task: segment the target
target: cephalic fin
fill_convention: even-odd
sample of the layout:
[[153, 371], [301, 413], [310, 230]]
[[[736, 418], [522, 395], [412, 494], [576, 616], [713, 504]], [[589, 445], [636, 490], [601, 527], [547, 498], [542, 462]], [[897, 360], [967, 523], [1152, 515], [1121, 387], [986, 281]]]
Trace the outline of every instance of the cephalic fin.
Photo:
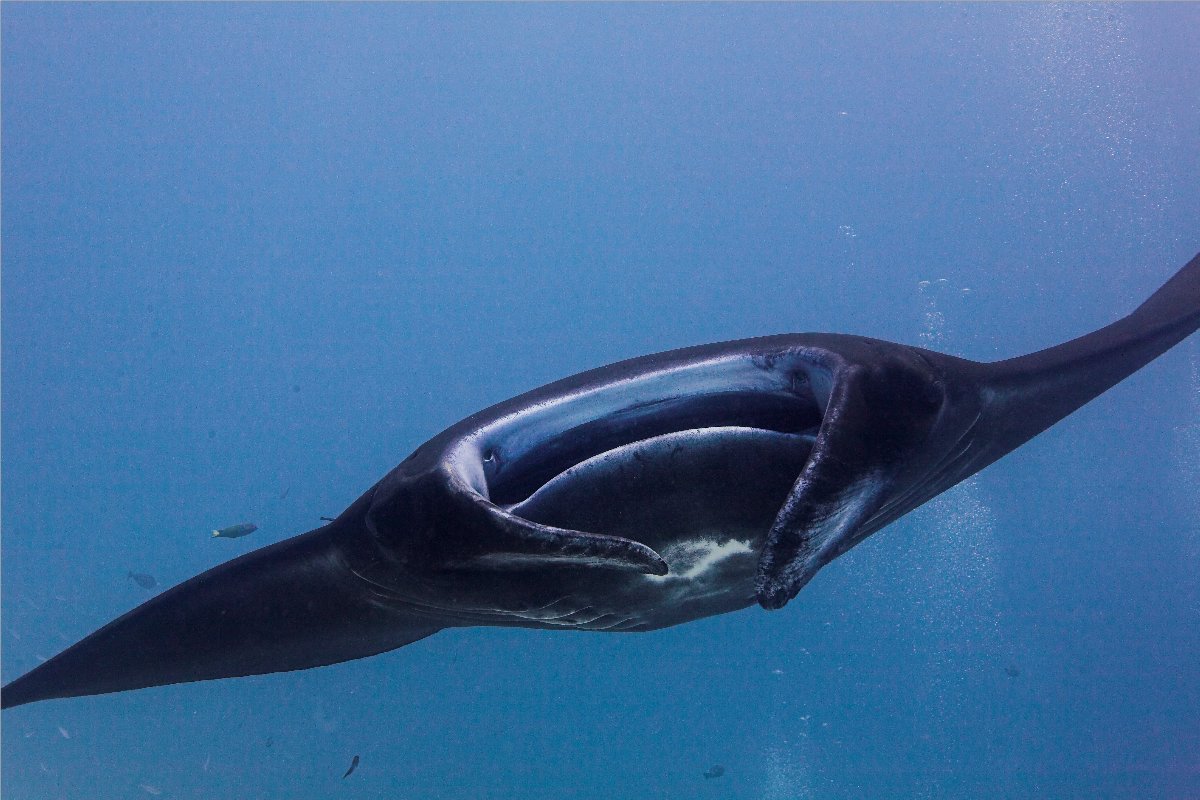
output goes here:
[[[758, 567], [755, 592], [764, 608], [781, 608], [827, 563], [879, 528], [994, 462], [1135, 372], [1200, 328], [1200, 258], [1199, 254], [1130, 315], [1092, 333], [1032, 354], [989, 365], [917, 350], [928, 369], [906, 369], [897, 359], [878, 359], [879, 354], [847, 352], [839, 354], [846, 363], [833, 371], [834, 387], [812, 455], [774, 523]], [[922, 447], [935, 425], [950, 449]], [[954, 392], [954, 401], [937, 403], [930, 392]], [[896, 485], [894, 466], [904, 464], [905, 485]]]
[[661, 555], [650, 547], [637, 541], [617, 536], [592, 533], [555, 527], [527, 520], [493, 504], [475, 494], [467, 499], [474, 506], [470, 515], [499, 537], [490, 542], [489, 551], [465, 558], [464, 563], [495, 568], [561, 565], [595, 567], [661, 576], [668, 574], [668, 565]]
[[848, 362], [833, 370], [834, 383], [812, 453], [774, 522], [758, 565], [755, 590], [760, 605], [768, 609], [782, 608], [828, 562], [853, 546], [861, 526], [876, 513], [897, 488], [894, 482], [900, 464], [911, 474], [912, 460], [935, 425], [944, 401], [941, 387], [926, 362], [910, 350], [880, 345], [878, 352], [842, 354]]
[[[524, 519], [495, 504], [471, 487], [452, 469], [438, 469], [408, 481], [399, 481], [374, 497], [366, 514], [366, 527], [375, 538], [386, 541], [391, 560], [420, 562], [424, 569], [447, 570], [483, 568], [490, 569], [517, 569], [542, 566], [582, 567], [665, 575], [669, 569], [664, 559], [649, 546], [627, 538], [554, 527]], [[415, 528], [411, 520], [421, 521]]]

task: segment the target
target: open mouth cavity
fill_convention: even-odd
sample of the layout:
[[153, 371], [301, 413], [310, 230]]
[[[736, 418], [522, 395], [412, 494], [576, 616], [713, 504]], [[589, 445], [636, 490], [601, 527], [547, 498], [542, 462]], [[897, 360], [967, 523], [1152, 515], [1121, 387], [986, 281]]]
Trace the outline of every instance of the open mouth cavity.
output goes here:
[[510, 420], [501, 420], [483, 431], [477, 441], [485, 487], [476, 486], [496, 505], [509, 506], [522, 502], [552, 479], [587, 460], [631, 444], [682, 431], [711, 428], [748, 428], [778, 433], [815, 435], [822, 421], [823, 407], [812, 387], [807, 370], [779, 368], [767, 370], [747, 359], [690, 369], [695, 374], [669, 376], [657, 374], [564, 397], [533, 414]]

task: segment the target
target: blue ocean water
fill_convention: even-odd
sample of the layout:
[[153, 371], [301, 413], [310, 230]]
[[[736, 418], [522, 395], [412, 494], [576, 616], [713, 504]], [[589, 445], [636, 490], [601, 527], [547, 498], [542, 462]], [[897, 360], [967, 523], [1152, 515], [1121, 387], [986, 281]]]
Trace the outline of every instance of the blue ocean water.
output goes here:
[[[234, 556], [307, 530], [337, 513], [423, 441], [469, 413], [550, 380], [621, 358], [697, 343], [792, 331], [846, 331], [992, 361], [1089, 332], [1131, 309], [1200, 249], [1200, 5], [577, 5], [5, 4], [2, 16], [3, 680], [8, 681], [160, 590]], [[42, 703], [3, 712], [4, 798], [935, 798], [1200, 798], [1200, 342], [1193, 338], [1055, 428], [836, 561], [781, 612], [753, 609], [647, 635], [452, 630], [384, 656], [310, 671]], [[211, 540], [209, 530], [249, 520], [260, 529], [245, 539]], [[155, 576], [153, 591], [128, 579], [129, 571]]]

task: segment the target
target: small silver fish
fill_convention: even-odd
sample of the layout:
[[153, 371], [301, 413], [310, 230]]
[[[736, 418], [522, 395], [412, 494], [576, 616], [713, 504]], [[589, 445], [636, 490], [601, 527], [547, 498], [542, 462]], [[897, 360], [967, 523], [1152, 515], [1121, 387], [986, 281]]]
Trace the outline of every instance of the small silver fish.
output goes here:
[[139, 788], [151, 795], [158, 796], [162, 794], [162, 790], [154, 785], [148, 784], [142, 783], [144, 784], [139, 784]]
[[239, 538], [250, 534], [257, 530], [257, 526], [253, 523], [242, 523], [219, 529], [212, 530], [212, 537], [229, 538]]

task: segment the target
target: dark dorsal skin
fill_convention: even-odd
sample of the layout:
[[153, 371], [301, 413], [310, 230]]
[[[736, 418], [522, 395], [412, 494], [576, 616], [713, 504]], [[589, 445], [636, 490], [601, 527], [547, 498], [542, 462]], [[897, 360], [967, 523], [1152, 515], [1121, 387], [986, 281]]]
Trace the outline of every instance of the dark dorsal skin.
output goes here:
[[3, 706], [182, 682], [301, 669], [369, 656], [411, 643], [446, 627], [482, 625], [613, 631], [646, 631], [759, 604], [770, 609], [783, 607], [824, 565], [875, 532], [1019, 446], [1190, 335], [1200, 326], [1200, 255], [1127, 318], [1079, 339], [1024, 357], [984, 364], [869, 338], [828, 334], [780, 335], [688, 348], [625, 361], [566, 378], [475, 414], [425, 443], [328, 525], [213, 568], [141, 605], [2, 689]]

